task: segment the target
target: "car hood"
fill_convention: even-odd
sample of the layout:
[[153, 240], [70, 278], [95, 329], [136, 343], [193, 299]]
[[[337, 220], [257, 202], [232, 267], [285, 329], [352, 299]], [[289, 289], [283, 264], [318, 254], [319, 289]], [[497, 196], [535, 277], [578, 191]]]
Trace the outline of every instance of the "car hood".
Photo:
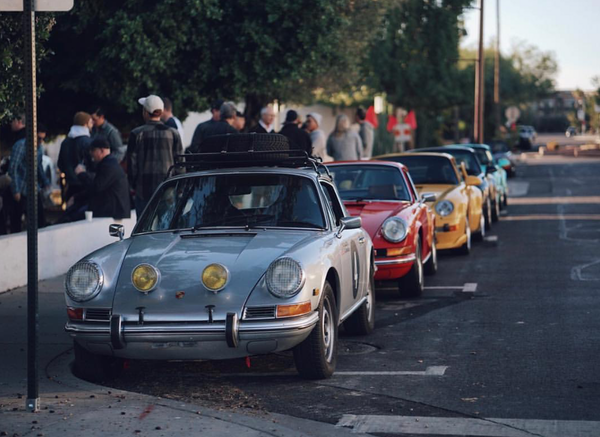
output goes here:
[[[138, 307], [144, 307], [145, 322], [186, 321], [208, 321], [208, 305], [214, 305], [213, 321], [224, 321], [228, 312], [236, 312], [240, 316], [247, 298], [272, 261], [283, 255], [295, 246], [314, 237], [319, 232], [287, 230], [262, 230], [201, 231], [183, 234], [159, 233], [135, 236], [122, 265], [113, 303], [113, 313], [122, 315], [125, 321], [138, 321]], [[132, 286], [131, 275], [135, 267], [143, 263], [151, 264], [160, 271], [160, 279], [154, 290], [147, 294], [138, 291]], [[205, 288], [200, 278], [205, 267], [213, 263], [220, 263], [229, 270], [229, 279], [224, 289], [216, 293]]]
[[406, 201], [398, 202], [361, 202], [347, 201], [343, 203], [351, 216], [360, 216], [362, 219], [362, 227], [368, 232], [373, 240], [385, 220], [390, 217], [396, 216], [409, 206], [410, 206], [410, 202]]

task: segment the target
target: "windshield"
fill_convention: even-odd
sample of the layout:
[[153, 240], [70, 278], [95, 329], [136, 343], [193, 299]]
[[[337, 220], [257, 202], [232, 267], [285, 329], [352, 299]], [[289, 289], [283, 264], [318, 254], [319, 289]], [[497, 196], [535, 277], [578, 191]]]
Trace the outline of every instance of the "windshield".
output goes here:
[[338, 189], [340, 196], [343, 200], [409, 200], [411, 199], [403, 178], [400, 169], [382, 165], [341, 165], [339, 166], [330, 166], [329, 170]]
[[408, 167], [412, 179], [415, 185], [430, 184], [443, 184], [456, 185], [459, 183], [453, 166], [451, 162], [448, 158], [441, 156], [399, 156], [395, 157], [383, 158], [383, 159], [402, 163]]
[[183, 178], [170, 181], [162, 186], [152, 200], [139, 222], [135, 233], [192, 228], [231, 226], [239, 226], [325, 228], [325, 222], [315, 185], [310, 179], [298, 176], [270, 174], [226, 174]]
[[492, 158], [492, 157], [487, 155], [490, 153], [486, 150], [478, 148], [474, 149], [478, 159], [479, 159], [480, 163], [486, 166], [491, 164]]
[[442, 151], [451, 155], [456, 159], [458, 165], [464, 162], [467, 170], [467, 174], [477, 176], [481, 173], [481, 166], [475, 154], [469, 150], [448, 149]]

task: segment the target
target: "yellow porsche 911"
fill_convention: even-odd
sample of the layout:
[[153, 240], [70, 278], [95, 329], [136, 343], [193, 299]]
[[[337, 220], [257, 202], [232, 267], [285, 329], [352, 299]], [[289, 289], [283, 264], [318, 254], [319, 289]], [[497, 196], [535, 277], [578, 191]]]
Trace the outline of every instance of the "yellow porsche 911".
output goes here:
[[420, 195], [432, 193], [436, 195], [436, 199], [432, 207], [436, 214], [437, 250], [456, 249], [463, 254], [470, 254], [472, 235], [477, 239], [483, 239], [485, 232], [485, 219], [482, 209], [482, 193], [476, 186], [480, 184], [480, 180], [476, 177], [467, 175], [464, 168], [457, 167], [455, 158], [447, 154], [439, 153], [418, 153], [402, 154], [398, 153], [379, 156], [372, 159], [400, 162], [408, 168], [413, 182]]

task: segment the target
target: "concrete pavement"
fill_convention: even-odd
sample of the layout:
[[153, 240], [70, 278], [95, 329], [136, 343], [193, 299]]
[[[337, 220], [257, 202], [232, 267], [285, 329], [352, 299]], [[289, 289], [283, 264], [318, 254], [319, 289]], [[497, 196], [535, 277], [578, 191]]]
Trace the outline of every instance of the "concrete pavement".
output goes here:
[[40, 411], [36, 413], [27, 412], [25, 406], [27, 389], [26, 370], [27, 357], [26, 306], [26, 287], [0, 294], [0, 422], [0, 436], [78, 436], [85, 432], [88, 436], [103, 435], [192, 435], [213, 436], [234, 435], [242, 437], [267, 436], [290, 436], [294, 437], [319, 436], [350, 436], [351, 431], [328, 424], [277, 414], [247, 411], [216, 410], [162, 398], [107, 388], [83, 381], [73, 376], [70, 370], [72, 358], [71, 339], [63, 330], [66, 314], [62, 289], [64, 276], [40, 282], [39, 286], [40, 310]]

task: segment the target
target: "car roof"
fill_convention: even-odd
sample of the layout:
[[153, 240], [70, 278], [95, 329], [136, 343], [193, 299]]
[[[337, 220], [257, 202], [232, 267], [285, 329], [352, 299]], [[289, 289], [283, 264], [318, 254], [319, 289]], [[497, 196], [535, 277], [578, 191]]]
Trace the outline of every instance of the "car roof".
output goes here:
[[452, 144], [454, 145], [442, 146], [432, 147], [428, 148], [418, 149], [416, 150], [427, 152], [438, 152], [438, 151], [443, 153], [444, 150], [455, 151], [469, 151], [475, 154], [475, 149], [469, 146], [471, 145]]
[[438, 158], [441, 156], [454, 161], [455, 158], [449, 154], [441, 152], [442, 153], [432, 152], [422, 152], [418, 152], [410, 153], [394, 153], [383, 155], [378, 156], [374, 158], [385, 158], [400, 157], [423, 156], [429, 156]]
[[406, 166], [401, 163], [396, 162], [392, 161], [382, 161], [374, 159], [373, 160], [355, 161], [345, 161], [329, 162], [325, 164], [327, 167], [336, 166], [362, 165], [378, 165], [391, 167], [395, 167], [401, 169], [406, 169]]
[[307, 167], [303, 168], [271, 167], [236, 167], [234, 168], [219, 168], [208, 170], [193, 171], [171, 177], [170, 180], [202, 176], [230, 174], [279, 174], [299, 176], [308, 177], [314, 180], [322, 180], [331, 181], [331, 177], [326, 173], [318, 173], [312, 168]]

